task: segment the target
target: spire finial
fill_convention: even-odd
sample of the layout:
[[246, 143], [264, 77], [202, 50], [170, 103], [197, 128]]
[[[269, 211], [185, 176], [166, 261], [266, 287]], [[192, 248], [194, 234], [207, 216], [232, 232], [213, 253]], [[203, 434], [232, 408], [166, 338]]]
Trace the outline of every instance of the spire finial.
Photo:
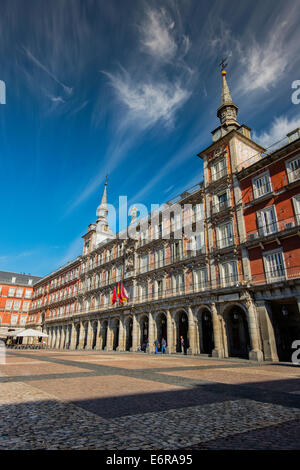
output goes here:
[[108, 176], [110, 175], [106, 174], [105, 179], [105, 184], [104, 182], [105, 186], [107, 186], [108, 180]]

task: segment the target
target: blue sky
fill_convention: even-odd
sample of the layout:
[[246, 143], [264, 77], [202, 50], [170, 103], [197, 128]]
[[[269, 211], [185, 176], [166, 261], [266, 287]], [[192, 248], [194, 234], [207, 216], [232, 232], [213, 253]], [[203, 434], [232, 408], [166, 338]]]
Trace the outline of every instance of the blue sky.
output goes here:
[[2, 0], [0, 4], [0, 79], [6, 82], [6, 104], [0, 106], [1, 210], [0, 269], [44, 275], [80, 254], [82, 247], [81, 237], [96, 218], [96, 210], [101, 198], [105, 173], [109, 173], [108, 199], [110, 203], [117, 205], [119, 195], [127, 195], [129, 202], [148, 204], [165, 202], [202, 179], [202, 164], [196, 154], [211, 143], [211, 132], [217, 125], [216, 110], [219, 105], [221, 80], [218, 65], [222, 56], [228, 56], [228, 80], [234, 101], [239, 107], [239, 122], [249, 125], [253, 130], [255, 139], [268, 146], [300, 124], [300, 107], [291, 103], [291, 83], [300, 78], [298, 49], [300, 41], [299, 2], [291, 0], [278, 1], [168, 0], [153, 1], [133, 0], [50, 0]]

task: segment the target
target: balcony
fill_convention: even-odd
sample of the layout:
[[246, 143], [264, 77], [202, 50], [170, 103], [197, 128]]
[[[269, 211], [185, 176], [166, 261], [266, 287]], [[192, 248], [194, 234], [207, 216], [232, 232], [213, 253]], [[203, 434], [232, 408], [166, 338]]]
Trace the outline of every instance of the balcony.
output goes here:
[[217, 214], [226, 210], [232, 207], [231, 202], [230, 200], [225, 200], [212, 205], [212, 214]]
[[262, 285], [276, 283], [284, 281], [292, 280], [300, 278], [300, 266], [290, 267], [285, 268], [283, 265], [277, 265], [271, 270], [252, 275], [251, 284], [256, 285]]
[[164, 257], [164, 258], [143, 264], [137, 269], [137, 274], [141, 274], [158, 269], [163, 268], [181, 261], [189, 260], [190, 259], [196, 257], [200, 255], [205, 255], [205, 249], [204, 247], [200, 249], [189, 250], [186, 254], [175, 254], [169, 257]]
[[255, 231], [247, 231], [247, 240], [248, 242], [262, 241], [262, 240], [276, 237], [288, 234], [290, 232], [297, 231], [297, 227], [299, 226], [300, 214], [294, 216], [267, 224], [257, 228]]

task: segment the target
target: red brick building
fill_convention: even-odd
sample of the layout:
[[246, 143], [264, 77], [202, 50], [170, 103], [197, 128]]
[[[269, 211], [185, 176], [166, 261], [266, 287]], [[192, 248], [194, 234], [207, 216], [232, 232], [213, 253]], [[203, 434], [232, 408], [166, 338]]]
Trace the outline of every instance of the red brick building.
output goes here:
[[0, 327], [24, 327], [27, 321], [29, 309], [31, 308], [33, 289], [34, 284], [41, 278], [39, 277], [11, 272], [0, 271]]
[[42, 325], [46, 322], [61, 320], [66, 320], [75, 313], [78, 294], [81, 258], [79, 257], [46, 276], [36, 282], [29, 316], [27, 326], [36, 327]]
[[[241, 169], [238, 175], [240, 182], [242, 194], [244, 222], [247, 235], [247, 239], [244, 245], [248, 251], [251, 276], [251, 280], [257, 301], [264, 300], [264, 306], [268, 311], [268, 329], [272, 337], [276, 338], [277, 352], [280, 359], [287, 361], [291, 353], [291, 345], [293, 341], [300, 338], [300, 318], [298, 306], [299, 298], [297, 294], [295, 283], [300, 274], [300, 240], [299, 233], [300, 211], [300, 147], [299, 142], [300, 130], [296, 129], [293, 133], [289, 134], [287, 143], [274, 151], [263, 155], [260, 159], [246, 168]], [[276, 354], [274, 343], [272, 346], [275, 350], [269, 354]], [[265, 290], [261, 291], [263, 285]]]

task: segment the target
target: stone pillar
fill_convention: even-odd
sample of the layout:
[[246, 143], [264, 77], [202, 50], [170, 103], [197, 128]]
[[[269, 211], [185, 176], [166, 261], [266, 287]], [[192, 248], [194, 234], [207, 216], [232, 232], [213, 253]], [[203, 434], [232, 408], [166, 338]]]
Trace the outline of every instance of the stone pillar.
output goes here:
[[54, 348], [55, 347], [56, 335], [56, 331], [55, 327], [52, 327], [52, 335], [51, 348]]
[[124, 317], [119, 319], [119, 341], [117, 349], [117, 351], [125, 351], [125, 340], [126, 332], [125, 323], [125, 319]]
[[188, 307], [188, 327], [189, 343], [189, 347], [187, 353], [190, 354], [194, 354], [196, 353], [195, 340], [195, 324], [194, 315], [191, 307]]
[[47, 346], [50, 347], [51, 347], [52, 337], [52, 328], [49, 328], [48, 331]]
[[149, 349], [149, 353], [153, 353], [155, 351], [154, 342], [155, 339], [154, 334], [154, 321], [153, 314], [151, 313], [149, 313], [149, 318], [148, 331]]
[[249, 359], [256, 361], [263, 361], [263, 355], [260, 344], [259, 332], [256, 315], [255, 307], [251, 297], [247, 291], [246, 296], [246, 304], [248, 312], [247, 316], [248, 320], [249, 332], [251, 344], [251, 350], [249, 354]]
[[167, 352], [170, 354], [175, 352], [174, 349], [173, 330], [173, 321], [172, 316], [169, 310], [166, 311], [167, 315]]
[[138, 343], [139, 345], [138, 336], [138, 323], [136, 314], [133, 314], [133, 320], [132, 337], [132, 351], [137, 351], [138, 349]]
[[276, 340], [272, 320], [272, 312], [270, 303], [265, 301], [256, 301], [256, 309], [258, 317], [262, 339], [262, 346], [264, 353], [264, 360], [269, 361], [278, 362], [279, 358], [277, 352]]
[[69, 349], [74, 350], [76, 347], [77, 331], [76, 327], [74, 323], [72, 323], [71, 328], [71, 339]]
[[88, 326], [87, 341], [86, 348], [87, 350], [91, 350], [92, 349], [93, 337], [94, 333], [93, 326], [92, 327], [93, 323], [90, 321], [88, 321]]
[[80, 329], [79, 340], [78, 349], [83, 349], [85, 334], [85, 330], [84, 323], [82, 322], [80, 322]]
[[222, 339], [221, 327], [219, 317], [215, 303], [214, 302], [211, 304], [212, 320], [213, 324], [214, 344], [214, 348], [212, 352], [212, 357], [223, 358], [224, 358], [224, 349]]
[[62, 326], [61, 329], [61, 337], [60, 344], [59, 348], [62, 349], [64, 349], [65, 346], [66, 332], [65, 326]]
[[101, 334], [102, 334], [101, 327], [101, 323], [99, 319], [97, 322], [97, 331], [96, 344], [95, 348], [96, 350], [100, 350], [102, 349], [102, 345], [103, 341]]
[[178, 334], [177, 330], [177, 326], [176, 317], [175, 319], [173, 315], [172, 317], [172, 321], [173, 325], [172, 324], [173, 334], [173, 349], [175, 354], [177, 351], [177, 338]]
[[113, 348], [113, 336], [112, 323], [111, 318], [108, 322], [107, 331], [107, 340], [105, 350], [107, 351], [111, 351]]
[[55, 344], [54, 348], [57, 349], [58, 349], [60, 340], [60, 331], [59, 327], [56, 327], [56, 337]]

